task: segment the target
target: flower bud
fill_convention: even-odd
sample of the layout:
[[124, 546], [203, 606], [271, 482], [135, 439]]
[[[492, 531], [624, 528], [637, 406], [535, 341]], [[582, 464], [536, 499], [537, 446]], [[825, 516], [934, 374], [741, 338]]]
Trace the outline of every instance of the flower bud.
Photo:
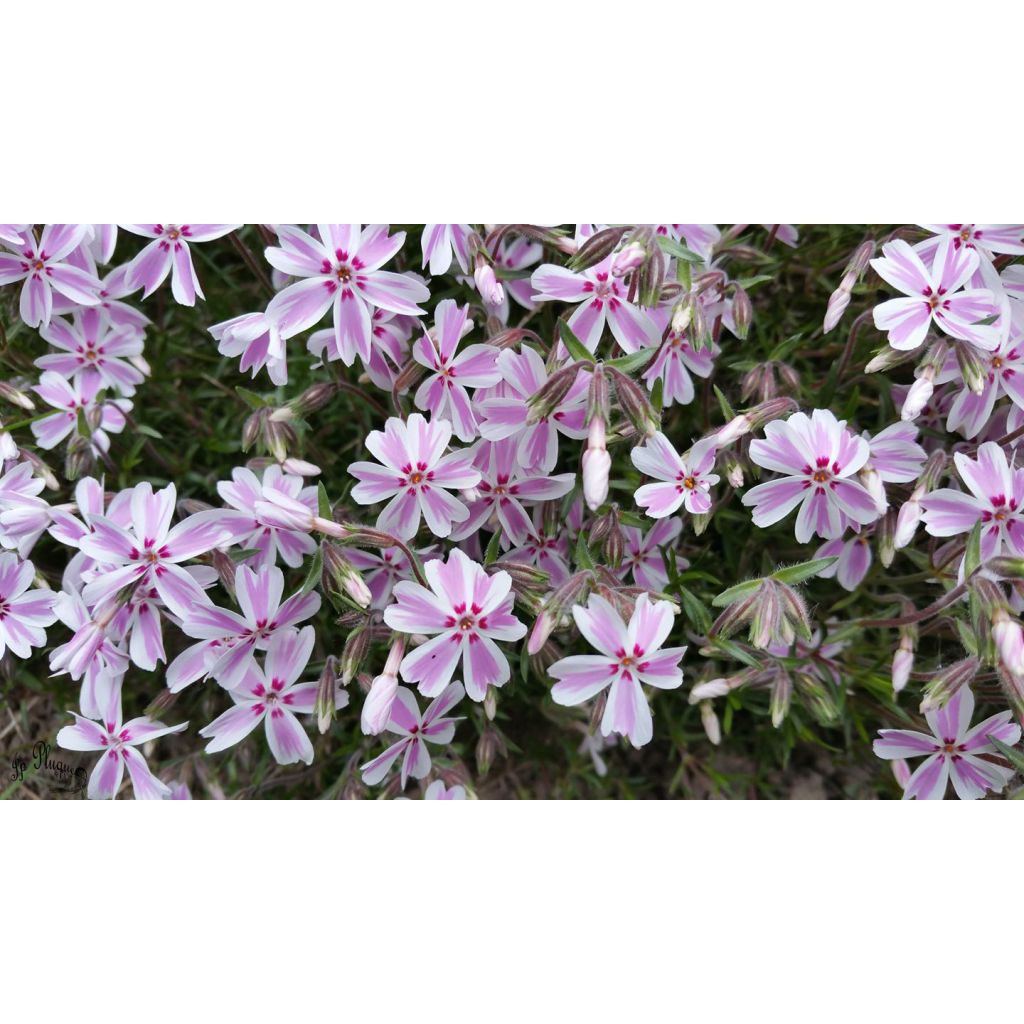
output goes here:
[[321, 471], [319, 467], [307, 461], [292, 457], [288, 457], [282, 464], [282, 469], [286, 472], [299, 476], [310, 477], [319, 475]]
[[900, 644], [893, 658], [891, 674], [894, 693], [899, 693], [905, 688], [914, 664], [914, 648], [913, 639], [906, 635], [902, 635], [900, 640]]
[[707, 681], [698, 683], [692, 688], [688, 700], [692, 704], [723, 696], [729, 693], [732, 688], [725, 678], [717, 678]]
[[504, 290], [502, 286], [497, 280], [493, 269], [490, 264], [486, 262], [482, 255], [478, 255], [474, 275], [476, 286], [484, 301], [492, 305], [500, 305], [504, 300]]
[[575, 272], [580, 272], [600, 263], [614, 251], [627, 228], [621, 227], [601, 229], [585, 240], [576, 250], [574, 240], [566, 239], [557, 247], [573, 255], [567, 262], [567, 268]]
[[13, 385], [5, 381], [0, 381], [0, 398], [1, 398], [27, 411], [32, 411], [36, 408], [30, 397], [21, 390]]
[[340, 597], [345, 596], [361, 608], [368, 608], [372, 602], [372, 594], [359, 572], [336, 544], [325, 541], [321, 544], [322, 562], [322, 581], [328, 592]]
[[550, 417], [562, 402], [577, 378], [579, 371], [574, 363], [557, 371], [551, 375], [538, 391], [527, 399], [527, 424], [533, 424]]
[[398, 670], [405, 651], [405, 640], [403, 636], [396, 635], [383, 670], [372, 682], [370, 691], [365, 699], [361, 715], [361, 729], [365, 735], [377, 735], [385, 729], [390, 719], [391, 710], [398, 691]]
[[497, 688], [491, 685], [488, 689], [483, 702], [484, 713], [488, 721], [494, 721], [497, 711]]
[[895, 543], [896, 514], [895, 510], [890, 510], [878, 520], [875, 529], [875, 536], [880, 562], [883, 567], [889, 568], [893, 562], [896, 548]]
[[661, 427], [660, 419], [649, 399], [647, 392], [627, 376], [613, 368], [608, 371], [613, 382], [620, 407], [627, 418], [640, 434], [648, 438], [653, 436]]
[[359, 669], [369, 650], [370, 634], [369, 630], [365, 624], [360, 624], [351, 629], [346, 638], [339, 662], [342, 672], [342, 684], [347, 686], [355, 676]]
[[894, 547], [898, 550], [903, 548], [910, 544], [921, 520], [923, 511], [920, 502], [912, 495], [910, 499], [902, 505], [898, 513], [894, 538]]
[[531, 630], [527, 644], [527, 653], [532, 656], [538, 654], [555, 628], [557, 624], [557, 620], [546, 608], [537, 618]]
[[497, 734], [491, 727], [486, 727], [478, 740], [475, 751], [475, 759], [479, 775], [487, 775], [497, 755], [500, 751], [501, 745]]
[[612, 263], [612, 273], [614, 277], [622, 277], [641, 266], [646, 256], [644, 248], [638, 242], [631, 242], [617, 253]]
[[883, 515], [889, 506], [884, 485], [881, 476], [869, 461], [859, 472], [859, 479], [874, 501], [876, 510], [879, 515]]
[[991, 625], [992, 635], [999, 653], [999, 658], [1006, 671], [1015, 676], [1024, 676], [1024, 634], [1019, 623], [1011, 618], [1004, 609], [997, 609], [992, 616]]
[[830, 295], [823, 324], [823, 333], [826, 334], [833, 330], [838, 324], [850, 303], [852, 283], [845, 276], [839, 287]]
[[584, 497], [589, 508], [594, 511], [602, 505], [608, 497], [611, 460], [605, 446], [605, 424], [603, 418], [598, 415], [591, 420], [589, 429], [587, 446], [582, 458], [583, 487]]
[[974, 656], [957, 662], [934, 675], [927, 686], [919, 710], [924, 714], [944, 707], [961, 688], [972, 681], [980, 666], [980, 660]]
[[736, 334], [742, 340], [746, 340], [751, 325], [753, 313], [751, 301], [746, 291], [741, 287], [737, 286], [734, 292], [732, 304], [732, 313]]
[[700, 705], [701, 720], [706, 734], [710, 742], [714, 745], [719, 745], [721, 741], [721, 731], [719, 721], [712, 704], [708, 701], [703, 701]]
[[790, 707], [792, 696], [792, 680], [788, 673], [778, 668], [772, 682], [770, 696], [770, 711], [772, 723], [775, 728], [779, 728], [787, 716]]
[[317, 717], [318, 728], [321, 735], [326, 734], [335, 715], [337, 687], [337, 659], [333, 656], [328, 656], [318, 681], [317, 693], [314, 711]]

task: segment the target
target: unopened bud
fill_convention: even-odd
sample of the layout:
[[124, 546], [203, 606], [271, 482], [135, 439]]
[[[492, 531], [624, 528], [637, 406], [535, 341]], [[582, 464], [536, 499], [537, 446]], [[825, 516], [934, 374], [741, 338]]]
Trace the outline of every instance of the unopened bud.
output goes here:
[[903, 548], [910, 544], [921, 520], [923, 511], [920, 501], [912, 495], [910, 499], [902, 505], [898, 513], [894, 538], [894, 547], [898, 550]]
[[701, 720], [706, 734], [710, 742], [714, 745], [719, 745], [721, 741], [721, 731], [719, 721], [712, 704], [707, 701], [703, 701], [700, 705]]
[[324, 541], [321, 546], [323, 571], [322, 578], [325, 588], [339, 597], [345, 596], [361, 608], [367, 608], [372, 602], [372, 593], [360, 574], [353, 564], [336, 544]]
[[843, 281], [840, 285], [829, 297], [823, 325], [823, 333], [826, 334], [830, 332], [837, 326], [850, 303], [852, 282], [848, 284], [848, 279], [844, 277]]
[[590, 423], [587, 446], [582, 459], [583, 487], [584, 497], [589, 508], [594, 511], [602, 505], [608, 496], [611, 463], [611, 459], [605, 447], [605, 422], [600, 416], [596, 416]]
[[889, 506], [883, 481], [880, 475], [869, 461], [859, 472], [859, 479], [874, 501], [876, 510], [879, 515], [883, 515]]
[[342, 684], [347, 686], [355, 676], [362, 664], [369, 650], [370, 636], [369, 630], [364, 623], [351, 629], [347, 636], [339, 661], [342, 672]]
[[497, 711], [497, 688], [492, 686], [488, 688], [483, 704], [484, 712], [488, 721], [494, 721]]
[[496, 306], [501, 304], [504, 300], [504, 290], [502, 286], [497, 280], [493, 269], [490, 264], [486, 262], [482, 255], [478, 255], [474, 275], [474, 279], [478, 290], [485, 302]]
[[732, 688], [727, 680], [723, 678], [717, 678], [712, 680], [698, 683], [692, 688], [688, 700], [692, 704], [718, 697], [724, 696], [729, 693]]
[[894, 560], [895, 550], [896, 511], [890, 509], [877, 523], [875, 529], [875, 537], [880, 562], [883, 567], [889, 568]]
[[770, 695], [770, 711], [772, 723], [775, 728], [779, 728], [787, 716], [791, 703], [793, 686], [791, 677], [783, 669], [777, 670], [772, 683]]
[[732, 314], [736, 333], [741, 340], [746, 339], [751, 325], [753, 313], [752, 306], [748, 293], [741, 287], [737, 286], [734, 292], [732, 304]]
[[646, 389], [639, 386], [626, 375], [615, 369], [609, 371], [621, 409], [638, 432], [645, 437], [652, 437], [660, 428], [660, 419], [649, 399]]
[[926, 688], [920, 708], [922, 714], [943, 708], [961, 688], [972, 681], [980, 666], [979, 658], [971, 657], [959, 661], [934, 675]]
[[894, 693], [899, 693], [905, 688], [914, 664], [914, 646], [913, 639], [907, 635], [902, 635], [899, 646], [894, 656], [892, 666], [892, 684]]
[[317, 717], [318, 727], [320, 734], [326, 734], [335, 715], [337, 686], [337, 659], [333, 656], [328, 656], [318, 681], [317, 694], [314, 710]]
[[475, 755], [477, 768], [480, 775], [487, 775], [500, 748], [499, 740], [495, 731], [487, 726], [481, 735], [476, 746]]
[[965, 383], [974, 394], [979, 395], [984, 393], [988, 380], [988, 369], [982, 363], [974, 347], [966, 342], [955, 342], [954, 346], [959, 369]]
[[636, 242], [630, 242], [616, 255], [612, 263], [612, 274], [616, 277], [622, 277], [639, 267], [644, 261], [646, 254], [644, 248]]
[[999, 609], [992, 615], [992, 635], [999, 653], [999, 658], [1005, 670], [1015, 676], [1024, 676], [1024, 634], [1019, 623], [1010, 617], [1005, 610]]
[[8, 402], [28, 411], [33, 411], [36, 407], [30, 397], [21, 390], [13, 385], [5, 381], [0, 381], [0, 397]]
[[391, 712], [398, 690], [398, 670], [405, 651], [405, 641], [403, 636], [397, 635], [389, 652], [387, 660], [381, 674], [374, 678], [364, 703], [361, 715], [361, 728], [364, 734], [375, 735], [383, 731], [390, 719]]

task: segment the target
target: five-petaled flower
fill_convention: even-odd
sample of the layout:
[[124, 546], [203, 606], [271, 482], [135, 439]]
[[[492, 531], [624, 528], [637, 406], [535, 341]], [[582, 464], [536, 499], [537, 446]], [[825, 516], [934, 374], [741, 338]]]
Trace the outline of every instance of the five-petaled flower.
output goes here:
[[384, 431], [373, 431], [366, 437], [366, 447], [382, 465], [369, 462], [356, 462], [349, 466], [349, 473], [361, 482], [352, 489], [352, 498], [361, 504], [372, 504], [391, 499], [377, 518], [377, 527], [407, 540], [415, 536], [422, 516], [433, 535], [440, 537], [449, 537], [454, 523], [462, 523], [469, 517], [469, 511], [464, 503], [450, 494], [449, 490], [475, 487], [480, 481], [480, 473], [472, 466], [472, 453], [456, 451], [444, 456], [452, 433], [452, 424], [446, 420], [428, 422], [421, 414], [413, 413], [406, 422], [397, 417], [388, 418]]
[[400, 632], [432, 636], [430, 640], [406, 654], [400, 666], [400, 673], [407, 682], [418, 683], [421, 694], [428, 697], [438, 696], [450, 681], [461, 657], [466, 691], [472, 700], [482, 701], [491, 685], [501, 687], [510, 677], [509, 663], [494, 641], [515, 641], [524, 637], [528, 629], [512, 612], [514, 601], [509, 573], [501, 571], [489, 576], [482, 567], [458, 549], [453, 549], [446, 562], [436, 558], [426, 563], [424, 569], [430, 588], [411, 581], [399, 581], [394, 588], [396, 602], [384, 611], [384, 620], [389, 627]]
[[796, 524], [796, 539], [805, 544], [816, 534], [824, 539], [838, 538], [850, 523], [865, 524], [875, 521], [879, 514], [875, 500], [867, 489], [853, 477], [866, 463], [870, 454], [869, 442], [852, 434], [829, 410], [815, 409], [810, 417], [799, 411], [785, 420], [775, 420], [765, 426], [765, 438], [751, 441], [750, 457], [758, 466], [787, 475], [754, 487], [743, 495], [743, 505], [753, 506], [753, 523], [760, 527], [771, 526], [800, 506]]
[[964, 685], [942, 709], [926, 713], [925, 717], [932, 734], [911, 730], [879, 729], [880, 738], [873, 743], [876, 756], [890, 760], [927, 755], [904, 787], [904, 799], [943, 799], [950, 779], [959, 799], [977, 799], [990, 789], [998, 793], [1015, 774], [1012, 768], [995, 763], [980, 756], [997, 752], [991, 740], [995, 739], [1011, 747], [1021, 739], [1021, 727], [1011, 721], [1013, 714], [1009, 709], [994, 715], [970, 728], [975, 706], [975, 698], [969, 687]]
[[632, 449], [631, 458], [637, 469], [661, 482], [643, 485], [635, 493], [636, 502], [653, 518], [664, 518], [671, 515], [682, 506], [692, 514], [707, 513], [711, 508], [710, 487], [719, 481], [719, 475], [710, 472], [714, 467], [717, 450], [714, 437], [697, 442], [682, 458], [662, 432], [655, 432], [644, 445]]
[[58, 617], [53, 609], [55, 595], [49, 590], [30, 588], [35, 574], [33, 562], [21, 560], [12, 552], [1, 552], [0, 557], [0, 660], [8, 649], [19, 658], [30, 657], [32, 647], [41, 647], [46, 641], [44, 627], [52, 625]]
[[661, 649], [675, 621], [672, 606], [668, 601], [652, 602], [646, 593], [639, 596], [628, 624], [624, 623], [616, 608], [601, 595], [591, 594], [586, 607], [575, 605], [572, 611], [577, 627], [589, 644], [601, 653], [594, 655], [573, 655], [556, 662], [549, 669], [549, 675], [558, 680], [550, 694], [556, 703], [569, 706], [581, 704], [610, 686], [600, 730], [604, 736], [616, 733], [627, 736], [635, 748], [650, 742], [653, 735], [652, 717], [642, 684], [662, 689], [675, 689], [682, 685], [683, 675], [679, 663], [687, 647]]

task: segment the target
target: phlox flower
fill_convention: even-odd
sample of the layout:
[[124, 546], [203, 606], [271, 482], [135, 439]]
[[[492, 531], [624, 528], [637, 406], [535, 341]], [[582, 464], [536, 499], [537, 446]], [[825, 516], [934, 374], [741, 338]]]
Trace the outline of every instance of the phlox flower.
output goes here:
[[163, 736], [184, 731], [189, 723], [168, 726], [147, 717], [139, 717], [122, 724], [121, 694], [117, 690], [108, 702], [101, 723], [75, 714], [75, 724], [63, 727], [56, 736], [57, 745], [67, 750], [103, 752], [90, 775], [87, 790], [88, 799], [113, 799], [120, 788], [125, 767], [127, 767], [135, 799], [167, 799], [171, 790], [152, 774], [144, 757], [136, 748]]
[[[495, 249], [490, 249], [494, 268], [507, 270], [514, 275], [537, 263], [543, 255], [543, 245], [521, 236], [511, 237], [507, 234]], [[536, 305], [532, 297], [532, 286], [529, 277], [508, 276], [501, 281], [503, 296], [500, 303], [491, 303], [485, 299], [488, 312], [499, 319], [503, 324], [507, 323], [510, 310], [510, 298], [515, 300], [517, 304], [528, 310], [536, 309]]]
[[575, 605], [572, 610], [577, 627], [590, 645], [601, 653], [594, 655], [572, 655], [554, 663], [547, 671], [558, 681], [550, 692], [556, 704], [572, 706], [582, 703], [610, 686], [600, 731], [605, 736], [615, 733], [627, 736], [634, 747], [641, 747], [653, 737], [652, 715], [641, 684], [663, 689], [675, 689], [682, 685], [683, 676], [679, 663], [687, 647], [661, 649], [675, 621], [669, 601], [652, 602], [646, 593], [639, 596], [629, 622], [625, 624], [613, 605], [597, 594], [591, 594], [586, 607]]
[[443, 455], [452, 435], [452, 425], [446, 419], [429, 422], [419, 413], [413, 413], [405, 423], [398, 417], [388, 418], [384, 431], [372, 431], [366, 438], [366, 448], [383, 465], [367, 462], [356, 462], [349, 466], [348, 472], [360, 481], [352, 490], [352, 499], [361, 504], [372, 504], [391, 499], [377, 518], [377, 527], [407, 541], [414, 536], [422, 518], [435, 536], [448, 537], [454, 524], [465, 522], [469, 515], [468, 507], [447, 491], [474, 487], [480, 480], [480, 473], [472, 466], [472, 454], [458, 451]]
[[436, 276], [447, 273], [451, 265], [453, 254], [463, 274], [467, 273], [469, 265], [468, 238], [472, 230], [469, 224], [425, 224], [421, 235], [422, 267], [429, 267], [430, 274]]
[[[419, 320], [413, 317], [399, 314], [375, 307], [371, 313], [370, 358], [363, 363], [367, 376], [379, 388], [390, 391], [394, 385], [400, 370], [406, 362], [410, 347], [408, 343], [414, 327], [419, 328]], [[307, 341], [308, 351], [322, 361], [336, 361], [342, 358], [342, 352], [338, 346], [334, 327], [315, 331]]]
[[40, 376], [40, 383], [32, 388], [47, 404], [60, 411], [32, 422], [31, 430], [41, 448], [52, 449], [78, 429], [79, 410], [83, 411], [91, 431], [88, 437], [93, 454], [108, 451], [110, 446], [109, 434], [122, 432], [126, 424], [125, 413], [132, 408], [133, 403], [125, 398], [96, 401], [102, 382], [98, 374], [77, 375], [70, 382], [54, 370], [47, 370]]
[[470, 442], [478, 435], [477, 422], [467, 387], [476, 389], [492, 387], [502, 378], [496, 362], [500, 351], [492, 345], [472, 344], [456, 354], [460, 340], [474, 324], [468, 318], [468, 304], [460, 308], [454, 300], [446, 299], [439, 303], [435, 312], [435, 326], [432, 331], [424, 333], [412, 346], [412, 357], [430, 372], [415, 393], [416, 408], [431, 412], [431, 420], [446, 419], [451, 422], [455, 435], [464, 442]]
[[91, 224], [86, 226], [87, 230], [87, 238], [86, 247], [95, 261], [102, 264], [108, 264], [113, 257], [118, 235], [118, 224]]
[[926, 254], [945, 240], [949, 240], [955, 249], [964, 248], [977, 250], [979, 254], [990, 260], [993, 254], [1008, 254], [1017, 255], [1024, 254], [1024, 225], [948, 224], [921, 224], [925, 229], [934, 232], [937, 237], [924, 243], [917, 248]]
[[31, 225], [27, 224], [0, 224], [0, 243], [15, 248], [23, 247], [26, 243], [26, 234]]
[[0, 477], [0, 545], [7, 549], [16, 549], [23, 559], [29, 553], [41, 531], [46, 528], [52, 518], [52, 510], [45, 500], [38, 496], [45, 486], [44, 480], [33, 475], [32, 467], [27, 461], [15, 465]]
[[230, 534], [219, 522], [219, 513], [215, 510], [193, 514], [172, 528], [170, 523], [174, 510], [176, 490], [174, 483], [154, 493], [151, 483], [143, 482], [131, 489], [131, 525], [126, 528], [101, 515], [91, 516], [91, 532], [79, 541], [80, 550], [110, 570], [100, 574], [85, 586], [82, 597], [90, 606], [112, 597], [124, 588], [136, 583], [154, 586], [167, 607], [180, 618], [186, 618], [195, 605], [209, 602], [195, 578], [179, 564], [229, 541]]
[[[279, 631], [290, 630], [316, 613], [321, 605], [320, 595], [314, 591], [307, 594], [297, 592], [283, 602], [284, 574], [277, 566], [264, 566], [255, 571], [246, 566], [239, 566], [235, 573], [235, 594], [242, 614], [210, 604], [194, 606], [181, 626], [186, 635], [203, 641], [182, 653], [175, 662], [192, 667], [196, 662], [226, 689], [232, 690], [244, 680], [253, 651], [266, 650], [271, 639]], [[199, 676], [192, 673], [172, 672], [168, 669], [168, 684], [173, 693], [179, 691]], [[214, 642], [218, 642], [212, 659], [205, 658]]]
[[[313, 626], [306, 626], [300, 631], [276, 632], [269, 644], [263, 669], [251, 657], [242, 683], [230, 694], [236, 704], [198, 732], [210, 741], [205, 748], [207, 753], [222, 751], [244, 739], [263, 721], [270, 751], [278, 764], [286, 765], [301, 761], [308, 765], [313, 761], [314, 751], [308, 735], [296, 717], [296, 713], [314, 713], [319, 682], [296, 682], [306, 669], [315, 641]], [[340, 710], [347, 705], [349, 696], [338, 683], [335, 692], [335, 709]]]
[[255, 312], [241, 315], [214, 325], [207, 330], [218, 343], [218, 351], [223, 355], [233, 358], [240, 358], [239, 370], [243, 373], [251, 370], [251, 376], [255, 378], [260, 369], [266, 368], [269, 377], [275, 385], [288, 384], [286, 346], [276, 326], [263, 313]]
[[363, 782], [367, 785], [376, 785], [384, 779], [395, 762], [401, 757], [400, 777], [403, 790], [409, 778], [422, 779], [430, 772], [431, 758], [427, 744], [448, 745], [454, 737], [455, 725], [462, 718], [452, 718], [447, 715], [462, 698], [465, 692], [460, 682], [453, 682], [438, 695], [421, 715], [416, 699], [412, 691], [399, 686], [386, 730], [401, 738], [377, 757], [361, 766]]
[[714, 362], [720, 353], [720, 347], [712, 342], [710, 347], [695, 350], [691, 345], [687, 331], [677, 331], [668, 326], [672, 314], [669, 306], [651, 311], [651, 317], [659, 331], [659, 336], [669, 329], [654, 358], [644, 371], [643, 376], [649, 390], [653, 390], [655, 383], [661, 379], [663, 404], [667, 408], [676, 403], [684, 405], [693, 402], [695, 395], [695, 389], [691, 374], [708, 379], [714, 368]]
[[670, 237], [677, 241], [681, 241], [689, 250], [698, 255], [707, 263], [711, 261], [714, 247], [721, 238], [721, 232], [715, 224], [659, 224], [654, 226], [657, 234]]
[[753, 523], [762, 528], [778, 522], [799, 506], [796, 524], [796, 540], [805, 544], [816, 534], [824, 539], [834, 539], [840, 535], [848, 522], [864, 525], [879, 517], [876, 503], [870, 492], [853, 477], [869, 459], [870, 449], [867, 441], [854, 435], [829, 410], [815, 409], [810, 417], [799, 411], [785, 420], [775, 420], [765, 425], [765, 438], [753, 440], [750, 445], [750, 456], [755, 465], [787, 475], [754, 487], [742, 496], [743, 505], [753, 506]]
[[996, 347], [999, 339], [995, 328], [977, 323], [1000, 312], [995, 297], [988, 288], [964, 288], [978, 267], [979, 257], [974, 249], [955, 246], [947, 237], [936, 248], [930, 269], [926, 267], [918, 253], [905, 241], [897, 239], [884, 245], [882, 257], [871, 260], [871, 264], [881, 278], [907, 296], [888, 300], [875, 307], [873, 312], [875, 327], [888, 333], [889, 344], [895, 349], [908, 350], [920, 347], [933, 323], [948, 335], [990, 350]]
[[460, 785], [454, 785], [449, 788], [445, 788], [445, 784], [442, 779], [437, 779], [428, 786], [424, 794], [424, 800], [445, 800], [449, 801], [462, 800], [466, 800], [466, 792], [464, 787]]
[[46, 642], [44, 627], [52, 625], [58, 618], [53, 608], [56, 595], [51, 591], [32, 587], [35, 571], [32, 561], [22, 561], [13, 553], [3, 551], [0, 555], [0, 660], [9, 649], [18, 659], [31, 656], [31, 648], [43, 646]]
[[869, 446], [869, 463], [884, 483], [903, 483], [916, 480], [921, 472], [928, 453], [917, 442], [918, 430], [914, 423], [898, 422], [885, 428], [874, 435], [863, 434]]
[[925, 755], [925, 759], [911, 776], [904, 788], [904, 799], [943, 799], [950, 779], [958, 799], [975, 799], [981, 797], [989, 790], [999, 793], [1014, 774], [1014, 769], [983, 759], [980, 754], [995, 753], [992, 738], [1012, 746], [1021, 739], [1021, 727], [1012, 722], [1012, 711], [1006, 710], [990, 717], [972, 728], [970, 724], [975, 710], [975, 698], [969, 687], [964, 685], [942, 709], [926, 713], [925, 717], [932, 734], [912, 730], [882, 729], [873, 747], [875, 754], [883, 759], [892, 760]]
[[498, 357], [498, 365], [504, 384], [479, 403], [480, 422], [479, 429], [483, 437], [490, 441], [514, 439], [516, 443], [516, 460], [523, 469], [550, 473], [557, 463], [559, 434], [579, 440], [587, 435], [585, 423], [586, 405], [590, 374], [584, 370], [580, 370], [570, 388], [549, 415], [531, 423], [527, 401], [547, 383], [548, 375], [542, 358], [533, 347], [524, 344], [519, 353], [506, 349]]
[[131, 233], [152, 239], [128, 265], [124, 282], [133, 291], [144, 289], [143, 298], [147, 297], [159, 287], [170, 272], [173, 298], [181, 305], [194, 306], [196, 297], [205, 298], [193, 265], [189, 243], [206, 242], [220, 238], [243, 226], [238, 224], [124, 224], [120, 226]]
[[399, 251], [405, 239], [404, 231], [389, 237], [387, 225], [318, 224], [319, 240], [296, 227], [282, 225], [277, 228], [280, 247], [267, 247], [265, 254], [271, 265], [289, 275], [303, 279], [284, 288], [271, 302], [266, 311], [267, 318], [277, 325], [283, 338], [288, 338], [314, 325], [333, 307], [333, 313], [336, 347], [345, 365], [351, 365], [358, 354], [365, 364], [371, 357], [371, 308], [375, 306], [397, 313], [416, 316], [425, 312], [417, 304], [429, 298], [429, 290], [413, 275], [384, 272], [381, 267]]
[[446, 562], [434, 558], [423, 567], [430, 589], [412, 581], [398, 582], [394, 588], [396, 603], [384, 610], [384, 622], [393, 629], [405, 633], [429, 635], [431, 639], [405, 655], [399, 669], [403, 679], [416, 684], [424, 697], [437, 697], [449, 683], [461, 658], [466, 691], [472, 700], [482, 701], [490, 685], [501, 687], [510, 677], [509, 663], [494, 640], [509, 642], [521, 639], [527, 632], [526, 626], [512, 613], [514, 601], [509, 573], [501, 571], [489, 576], [482, 566], [457, 549], [452, 549]]
[[[130, 504], [131, 489], [123, 490], [114, 495], [108, 507], [102, 481], [92, 477], [83, 477], [75, 486], [73, 506], [54, 506], [51, 511], [52, 521], [48, 530], [51, 536], [60, 543], [78, 550], [80, 539], [91, 531], [90, 524], [92, 515], [105, 515], [121, 526], [128, 526], [131, 518]], [[93, 560], [79, 550], [65, 568], [64, 581], [77, 587], [83, 575], [95, 567]]]
[[983, 524], [980, 541], [982, 559], [987, 560], [1007, 550], [1013, 555], [1024, 556], [1024, 518], [1021, 505], [1024, 500], [1024, 469], [1011, 468], [1001, 447], [994, 442], [986, 442], [978, 448], [976, 460], [960, 452], [954, 454], [955, 465], [969, 493], [947, 488], [932, 491], [921, 499], [924, 510], [922, 516], [927, 532], [933, 536], [944, 537], [971, 532], [979, 519]]
[[534, 302], [555, 300], [579, 304], [568, 320], [569, 327], [590, 352], [595, 352], [607, 323], [620, 347], [628, 354], [659, 343], [660, 335], [649, 314], [628, 299], [628, 287], [611, 273], [613, 254], [595, 266], [578, 273], [552, 264], [543, 264], [531, 276]]
[[[138, 309], [120, 300], [136, 291], [125, 283], [130, 264], [125, 264], [112, 270], [100, 280], [99, 301], [95, 308], [99, 310], [106, 323], [120, 334], [125, 331], [131, 332], [141, 339], [147, 326], [151, 323], [150, 319]], [[78, 267], [91, 276], [97, 276], [96, 264], [85, 247], [81, 246], [68, 255], [68, 262]], [[80, 304], [56, 293], [53, 297], [53, 313], [63, 315], [72, 314], [80, 310]]]
[[[645, 532], [636, 527], [626, 526], [621, 527], [625, 544], [619, 574], [624, 581], [630, 575], [637, 586], [653, 591], [664, 591], [668, 584], [668, 570], [660, 548], [672, 547], [682, 528], [682, 521], [677, 517], [659, 519]], [[689, 564], [686, 559], [677, 556], [676, 563], [678, 568], [685, 569]]]
[[459, 540], [467, 538], [489, 523], [493, 516], [504, 537], [513, 545], [523, 545], [534, 527], [524, 505], [561, 498], [572, 489], [576, 477], [572, 472], [553, 476], [535, 475], [521, 471], [516, 460], [516, 444], [512, 441], [498, 441], [485, 446], [482, 459], [476, 461], [482, 475], [475, 487], [476, 498], [469, 502], [469, 517], [452, 531], [452, 540]]
[[506, 558], [513, 562], [520, 562], [535, 566], [549, 574], [549, 587], [556, 587], [568, 579], [571, 571], [569, 565], [569, 545], [564, 523], [559, 519], [553, 523], [546, 521], [542, 505], [534, 508], [530, 533], [520, 546], [509, 551]]
[[256, 503], [265, 501], [270, 493], [279, 492], [300, 503], [314, 516], [317, 511], [317, 487], [305, 485], [303, 477], [285, 472], [278, 465], [271, 465], [259, 476], [247, 467], [239, 467], [232, 470], [232, 480], [217, 483], [217, 493], [230, 508], [219, 510], [219, 520], [230, 532], [230, 541], [243, 549], [257, 552], [248, 559], [258, 566], [274, 565], [278, 557], [291, 568], [300, 567], [305, 557], [316, 551], [316, 542], [305, 532], [266, 524], [256, 512]]
[[[362, 577], [371, 594], [371, 608], [382, 609], [390, 603], [394, 584], [401, 580], [413, 578], [412, 567], [407, 556], [400, 548], [394, 547], [380, 550], [379, 554], [369, 550], [354, 547], [346, 550], [346, 556]], [[417, 552], [421, 558], [432, 557], [435, 553], [435, 548], [431, 547]]]
[[16, 254], [0, 252], [0, 286], [24, 281], [20, 299], [20, 316], [27, 325], [34, 328], [50, 323], [55, 291], [79, 305], [95, 305], [99, 300], [100, 283], [95, 277], [68, 262], [69, 254], [84, 242], [86, 225], [50, 224], [44, 227], [37, 243], [31, 230], [26, 232], [24, 244], [15, 246], [5, 242]]
[[851, 592], [857, 589], [869, 571], [873, 558], [869, 536], [863, 533], [858, 533], [846, 539], [838, 538], [828, 541], [814, 553], [814, 558], [837, 557], [838, 561], [816, 574], [822, 578], [836, 578], [843, 588]]
[[660, 430], [650, 437], [644, 444], [633, 449], [630, 456], [635, 467], [643, 473], [662, 482], [643, 485], [635, 492], [635, 501], [653, 518], [664, 518], [671, 515], [682, 506], [692, 514], [706, 513], [711, 509], [710, 488], [720, 480], [719, 476], [711, 472], [714, 466], [717, 449], [713, 438], [697, 442], [683, 458]]
[[143, 350], [141, 335], [132, 328], [120, 330], [111, 326], [100, 307], [86, 307], [76, 314], [71, 322], [59, 316], [53, 316], [48, 324], [40, 328], [40, 335], [61, 352], [38, 357], [35, 362], [36, 367], [58, 373], [68, 379], [78, 375], [96, 374], [102, 387], [110, 388], [123, 395], [132, 395], [145, 378], [142, 372], [127, 360], [141, 355]]

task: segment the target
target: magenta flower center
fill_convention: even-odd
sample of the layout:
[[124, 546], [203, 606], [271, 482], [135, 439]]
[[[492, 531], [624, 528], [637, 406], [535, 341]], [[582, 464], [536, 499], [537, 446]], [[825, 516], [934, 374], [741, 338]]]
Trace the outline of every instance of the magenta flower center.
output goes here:
[[6, 603], [6, 597], [0, 596], [0, 621], [4, 620], [10, 609], [10, 606]]

